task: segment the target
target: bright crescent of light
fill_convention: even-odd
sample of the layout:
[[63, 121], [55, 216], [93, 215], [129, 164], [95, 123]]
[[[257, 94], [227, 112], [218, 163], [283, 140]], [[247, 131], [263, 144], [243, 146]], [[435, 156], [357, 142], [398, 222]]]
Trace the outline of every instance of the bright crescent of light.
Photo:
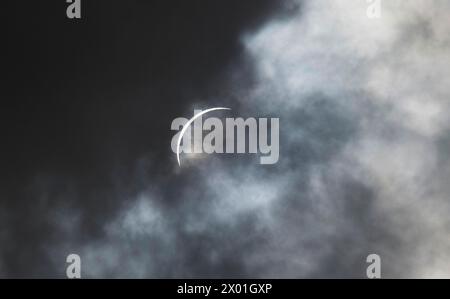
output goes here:
[[219, 107], [215, 108], [211, 108], [198, 113], [199, 114], [194, 115], [183, 127], [180, 133], [177, 144], [177, 160], [180, 167], [181, 165], [179, 156], [180, 150], [180, 146], [182, 138], [186, 130], [187, 130], [194, 120], [203, 115], [209, 112], [217, 110], [232, 110], [229, 108], [222, 107]]

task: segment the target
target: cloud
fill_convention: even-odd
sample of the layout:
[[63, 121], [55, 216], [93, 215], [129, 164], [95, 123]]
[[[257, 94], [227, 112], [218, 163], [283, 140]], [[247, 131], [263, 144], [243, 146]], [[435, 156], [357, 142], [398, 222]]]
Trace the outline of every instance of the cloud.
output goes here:
[[[325, 97], [337, 107], [342, 107], [354, 131], [343, 147], [334, 151], [330, 165], [346, 163], [336, 178], [338, 186], [345, 185], [348, 176], [353, 177], [357, 183], [367, 187], [374, 197], [369, 213], [373, 217], [383, 219], [383, 223], [374, 223], [371, 228], [359, 233], [364, 235], [381, 234], [389, 235], [368, 246], [359, 245], [361, 250], [349, 259], [356, 260], [366, 250], [380, 251], [385, 258], [385, 275], [392, 277], [448, 277], [450, 273], [443, 268], [450, 262], [448, 251], [449, 222], [443, 212], [449, 209], [447, 189], [440, 179], [447, 176], [445, 165], [439, 163], [443, 153], [437, 150], [441, 141], [449, 132], [448, 120], [450, 90], [445, 83], [450, 63], [449, 38], [443, 33], [448, 31], [448, 23], [445, 13], [450, 7], [444, 2], [431, 2], [382, 1], [382, 19], [370, 19], [365, 15], [366, 1], [306, 1], [300, 17], [269, 24], [257, 34], [246, 39], [247, 48], [256, 58], [260, 83], [254, 92], [251, 104], [270, 109], [275, 105], [282, 105], [283, 116], [287, 116], [307, 110], [318, 94]], [[330, 139], [320, 138], [321, 130], [314, 130], [318, 150], [335, 139], [345, 140], [334, 133]], [[338, 192], [316, 191], [327, 201], [336, 202], [340, 201]], [[291, 127], [284, 122], [284, 129], [294, 132], [303, 131], [303, 127]], [[297, 147], [295, 133], [291, 133], [289, 147]], [[322, 169], [322, 176], [327, 177], [333, 168]], [[305, 187], [313, 190], [325, 183], [317, 183]], [[360, 201], [371, 201], [367, 194], [362, 193]], [[340, 125], [327, 118], [328, 125], [334, 127]], [[360, 222], [356, 221], [347, 225], [360, 226]], [[358, 236], [345, 236], [354, 241]], [[356, 190], [346, 190], [352, 195]], [[358, 215], [363, 211], [353, 211]]]

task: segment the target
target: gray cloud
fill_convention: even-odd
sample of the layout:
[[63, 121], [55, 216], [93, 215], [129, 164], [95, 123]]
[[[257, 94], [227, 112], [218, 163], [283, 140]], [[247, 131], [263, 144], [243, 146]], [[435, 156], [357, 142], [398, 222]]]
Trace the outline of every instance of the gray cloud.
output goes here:
[[[302, 17], [268, 25], [258, 34], [247, 39], [248, 48], [258, 59], [261, 88], [256, 90], [253, 104], [269, 108], [278, 105], [285, 107], [287, 115], [308, 109], [314, 92], [324, 94], [333, 104], [346, 110], [346, 117], [355, 130], [348, 139], [334, 133], [328, 138], [320, 138], [321, 130], [313, 130], [314, 138], [318, 139], [314, 152], [336, 140], [345, 142], [342, 148], [336, 147], [328, 167], [322, 168], [315, 184], [305, 187], [319, 193], [330, 206], [331, 214], [351, 221], [335, 232], [335, 238], [345, 238], [344, 253], [332, 250], [333, 259], [352, 264], [368, 251], [379, 252], [384, 259], [385, 275], [392, 277], [448, 277], [449, 223], [446, 214], [449, 208], [447, 188], [442, 180], [448, 172], [444, 164], [438, 163], [443, 154], [437, 152], [437, 144], [448, 132], [449, 90], [445, 83], [450, 62], [447, 18], [444, 12], [450, 8], [445, 2], [431, 2], [382, 1], [382, 19], [368, 19], [365, 14], [366, 3], [360, 1], [305, 1]], [[341, 200], [351, 217], [340, 215], [336, 206]], [[328, 116], [324, 122], [331, 128], [342, 127]], [[338, 165], [340, 173], [332, 175], [334, 184], [330, 184], [327, 178], [333, 173], [334, 165]], [[302, 126], [285, 127], [294, 132], [302, 131]], [[296, 147], [295, 139], [298, 135], [291, 133], [291, 147]], [[342, 275], [353, 272], [339, 273], [339, 264], [333, 272]], [[322, 264], [314, 262], [320, 274]], [[350, 177], [356, 184], [347, 184]]]

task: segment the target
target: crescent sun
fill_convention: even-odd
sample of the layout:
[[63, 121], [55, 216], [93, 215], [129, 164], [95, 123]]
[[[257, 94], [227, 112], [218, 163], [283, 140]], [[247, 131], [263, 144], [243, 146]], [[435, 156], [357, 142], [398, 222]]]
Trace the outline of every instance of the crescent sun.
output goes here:
[[177, 153], [177, 160], [180, 167], [181, 165], [179, 156], [180, 152], [180, 146], [182, 138], [186, 130], [187, 130], [194, 120], [203, 115], [209, 112], [219, 110], [231, 110], [230, 108], [220, 107], [216, 107], [218, 108], [213, 108], [207, 109], [193, 116], [183, 127], [178, 138], [176, 155]]

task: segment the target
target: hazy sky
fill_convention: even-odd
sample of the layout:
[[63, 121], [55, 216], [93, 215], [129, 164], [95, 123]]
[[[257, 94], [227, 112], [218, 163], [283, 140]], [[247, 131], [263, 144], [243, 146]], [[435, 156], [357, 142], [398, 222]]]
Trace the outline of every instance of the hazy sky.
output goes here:
[[[1, 92], [0, 269], [0, 277], [65, 277], [67, 254], [78, 253], [82, 259], [82, 277], [168, 278], [366, 278], [366, 257], [372, 253], [380, 254], [383, 277], [397, 278], [450, 277], [450, 188], [449, 184], [450, 116], [450, 2], [437, 0], [381, 0], [381, 18], [368, 18], [366, 0], [240, 1], [84, 1], [82, 20], [66, 20], [64, 0], [41, 3], [29, 1], [5, 5], [10, 13], [2, 44], [8, 54], [5, 68], [9, 81]], [[280, 117], [280, 158], [276, 165], [261, 165], [254, 155], [201, 155], [195, 158], [184, 157], [181, 169], [169, 144], [174, 133], [169, 128], [174, 117], [191, 117], [194, 110], [219, 106], [230, 107], [229, 117]]]

